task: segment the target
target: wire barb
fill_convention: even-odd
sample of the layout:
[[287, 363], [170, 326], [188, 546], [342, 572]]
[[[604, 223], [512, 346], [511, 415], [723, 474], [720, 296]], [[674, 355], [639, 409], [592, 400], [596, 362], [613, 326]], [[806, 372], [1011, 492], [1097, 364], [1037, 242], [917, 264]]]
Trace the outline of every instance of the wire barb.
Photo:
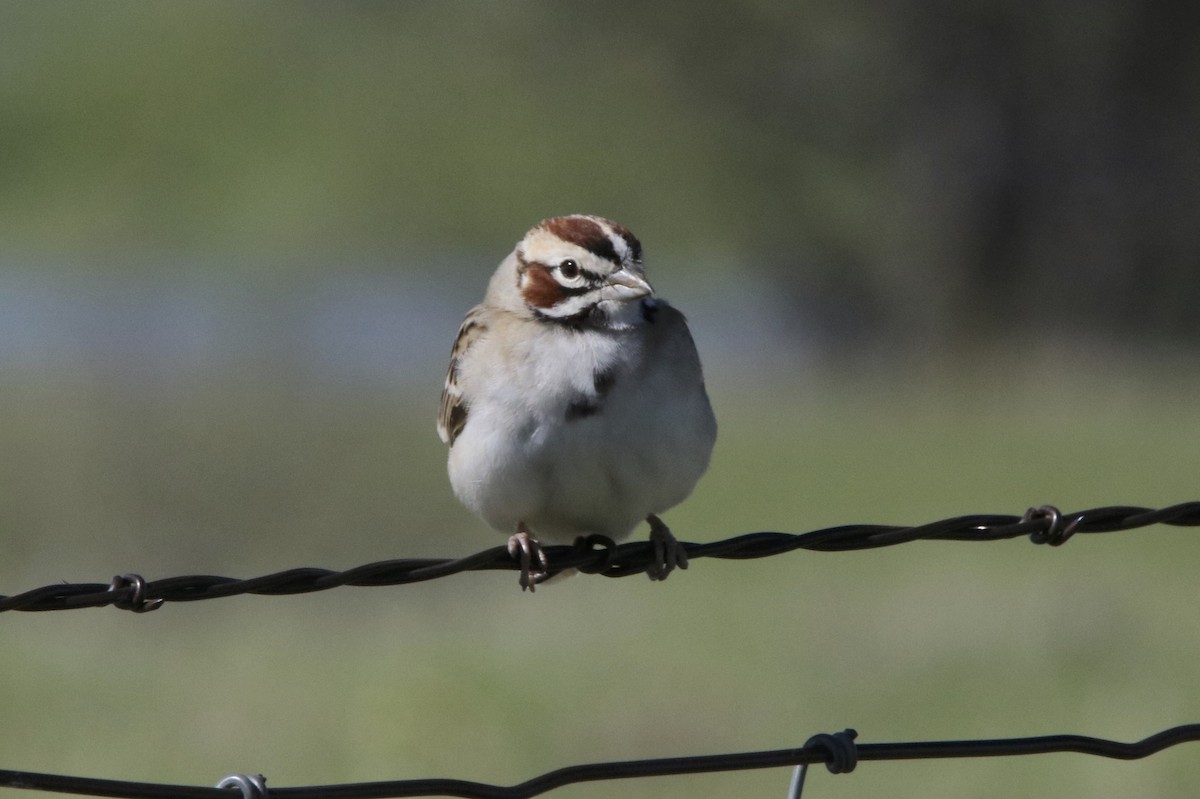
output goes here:
[[[123, 610], [127, 610], [137, 613], [146, 613], [157, 609], [163, 605], [165, 600], [161, 598], [150, 600], [145, 599], [146, 580], [140, 575], [131, 573], [114, 576], [108, 590], [116, 596], [112, 601], [113, 606]], [[129, 595], [124, 596], [122, 591]]]
[[[1049, 504], [1030, 509], [1022, 516], [983, 514], [954, 517], [917, 526], [849, 525], [804, 533], [756, 532], [708, 543], [679, 542], [689, 561], [707, 557], [743, 561], [798, 551], [841, 552], [879, 548], [920, 540], [993, 541], [1029, 536], [1034, 543], [1059, 546], [1075, 534], [1115, 532], [1158, 524], [1200, 527], [1200, 500], [1157, 509], [1134, 506], [1111, 506], [1064, 514]], [[202, 575], [184, 576], [147, 581], [135, 574], [121, 575], [108, 584], [55, 584], [0, 598], [0, 611], [48, 611], [112, 605], [136, 612], [152, 611], [166, 602], [186, 602], [238, 595], [285, 595], [327, 590], [341, 586], [379, 586], [415, 583], [469, 571], [510, 570], [521, 568], [501, 545], [460, 559], [397, 559], [368, 564], [340, 572], [321, 568], [297, 568], [249, 579]], [[615, 578], [644, 573], [656, 563], [651, 541], [616, 544], [601, 536], [589, 536], [572, 546], [552, 546], [543, 548], [549, 564], [547, 577], [571, 569]]]
[[1084, 518], [1084, 513], [1077, 514], [1064, 528], [1062, 524], [1063, 517], [1061, 513], [1054, 505], [1044, 505], [1036, 508], [1032, 507], [1028, 509], [1022, 519], [1023, 524], [1039, 520], [1046, 520], [1045, 529], [1031, 531], [1030, 540], [1035, 544], [1048, 544], [1055, 547], [1060, 546], [1073, 535], [1077, 528]]
[[858, 755], [855, 740], [858, 734], [856, 730], [848, 728], [842, 732], [831, 734], [816, 734], [805, 743], [805, 749], [823, 749], [827, 753], [825, 764], [831, 773], [836, 774], [852, 772], [856, 768]]
[[[581, 572], [590, 574], [603, 573], [613, 566], [618, 544], [610, 538], [599, 534], [592, 534], [587, 536], [581, 536], [575, 542], [572, 548], [572, 555], [581, 558], [591, 558], [591, 562], [583, 563], [576, 568]], [[594, 558], [594, 553], [603, 553], [603, 559]]]
[[268, 799], [269, 794], [266, 785], [266, 779], [263, 775], [229, 774], [216, 784], [217, 789], [228, 789], [235, 788], [240, 789], [243, 799]]
[[[825, 764], [832, 774], [848, 773], [854, 770], [857, 764], [857, 749], [854, 742], [858, 734], [856, 730], [848, 728], [841, 733], [813, 735], [805, 744], [804, 750], [824, 750], [826, 753]], [[802, 763], [795, 768], [789, 788], [788, 799], [801, 799], [807, 773], [808, 763]]]

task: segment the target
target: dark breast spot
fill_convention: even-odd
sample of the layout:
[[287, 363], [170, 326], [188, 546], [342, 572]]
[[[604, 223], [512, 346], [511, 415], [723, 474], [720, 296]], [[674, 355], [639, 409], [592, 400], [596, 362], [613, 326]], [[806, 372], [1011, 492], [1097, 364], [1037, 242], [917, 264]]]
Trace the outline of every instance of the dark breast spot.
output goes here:
[[596, 401], [586, 397], [581, 397], [574, 400], [568, 405], [564, 416], [567, 421], [575, 421], [597, 415], [601, 412], [601, 405]]
[[581, 394], [570, 402], [565, 413], [565, 420], [573, 421], [597, 415], [603, 410], [603, 399], [612, 389], [615, 385], [617, 377], [617, 371], [615, 367], [609, 367], [604, 369], [596, 370], [593, 374], [593, 385], [594, 395]]
[[593, 375], [593, 387], [596, 393], [601, 397], [607, 395], [615, 385], [617, 376], [617, 370], [615, 366], [595, 371]]

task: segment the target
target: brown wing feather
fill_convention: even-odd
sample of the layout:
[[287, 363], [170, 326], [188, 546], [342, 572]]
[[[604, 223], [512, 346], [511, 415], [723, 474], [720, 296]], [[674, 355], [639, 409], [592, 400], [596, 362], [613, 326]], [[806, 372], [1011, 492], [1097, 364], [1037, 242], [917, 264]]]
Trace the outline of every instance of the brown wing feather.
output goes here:
[[462, 357], [472, 345], [486, 332], [487, 328], [483, 321], [483, 306], [476, 306], [467, 315], [459, 329], [453, 348], [441, 396], [437, 427], [440, 438], [451, 447], [465, 426], [468, 414], [468, 404], [462, 395], [458, 382], [458, 370]]

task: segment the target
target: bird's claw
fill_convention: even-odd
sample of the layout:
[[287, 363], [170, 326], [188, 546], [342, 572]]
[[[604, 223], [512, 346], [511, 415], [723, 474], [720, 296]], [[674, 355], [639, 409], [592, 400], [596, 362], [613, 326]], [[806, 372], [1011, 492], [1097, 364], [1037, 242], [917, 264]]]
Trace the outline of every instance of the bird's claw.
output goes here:
[[688, 566], [688, 559], [686, 551], [658, 516], [651, 514], [647, 518], [650, 528], [650, 540], [653, 546], [654, 559], [646, 572], [652, 581], [664, 581], [675, 568], [686, 570]]
[[[521, 525], [516, 533], [509, 538], [507, 547], [510, 556], [519, 560], [521, 568], [521, 575], [518, 582], [523, 590], [535, 591], [536, 584], [548, 579], [548, 560], [540, 543]], [[534, 567], [535, 560], [538, 567], [535, 571]]]

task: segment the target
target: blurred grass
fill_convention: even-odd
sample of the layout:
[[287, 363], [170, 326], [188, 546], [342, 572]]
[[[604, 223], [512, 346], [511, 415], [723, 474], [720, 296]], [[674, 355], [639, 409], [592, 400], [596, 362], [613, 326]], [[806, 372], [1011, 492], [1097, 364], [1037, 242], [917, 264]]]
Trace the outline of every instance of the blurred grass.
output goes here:
[[[699, 561], [666, 584], [580, 577], [521, 596], [510, 573], [468, 575], [410, 587], [340, 590], [290, 598], [237, 598], [169, 607], [143, 617], [109, 610], [4, 615], [0, 692], [5, 768], [207, 785], [231, 771], [263, 772], [275, 786], [441, 776], [510, 783], [572, 763], [800, 746], [813, 732], [858, 727], [862, 741], [971, 738], [1075, 732], [1129, 740], [1200, 717], [1195, 664], [1200, 635], [1194, 623], [1196, 532], [1163, 528], [1075, 539], [1059, 550], [1016, 541], [992, 544], [917, 543], [882, 551], [839, 554], [800, 553], [754, 562]], [[275, 375], [205, 381], [137, 395], [97, 378], [24, 380], [0, 390], [0, 518], [4, 547], [0, 591], [11, 593], [58, 580], [98, 581], [128, 569], [154, 577], [201, 572], [247, 576], [304, 564], [340, 568], [387, 557], [464, 555], [501, 540], [454, 502], [443, 474], [444, 451], [432, 431], [432, 401], [316, 388]], [[713, 381], [722, 431], [712, 468], [693, 498], [668, 516], [681, 538], [706, 540], [752, 530], [800, 531], [850, 522], [914, 523], [966, 512], [1013, 512], [1047, 501], [1068, 510], [1113, 503], [1160, 505], [1197, 498], [1200, 446], [1194, 379], [1169, 373], [1091, 372], [1036, 379], [998, 369], [981, 378], [962, 372], [897, 384], [807, 383], [764, 385]], [[1130, 764], [1076, 756], [866, 765], [848, 777], [810, 776], [824, 796], [1193, 795], [1200, 778], [1193, 751], [1185, 747]], [[568, 787], [553, 796], [782, 795], [789, 775], [777, 770]]]
[[580, 36], [573, 12], [540, 2], [412, 4], [228, 3], [161, 5], [122, 0], [101, 7], [85, 3], [11, 3], [0, 7], [0, 100], [0, 140], [9, 156], [0, 162], [0, 228], [10, 252], [119, 253], [130, 272], [151, 274], [163, 260], [124, 258], [130, 251], [254, 252], [259, 271], [289, 273], [310, 253], [423, 245], [472, 247], [507, 242], [537, 218], [583, 208], [601, 208], [632, 225], [645, 216], [667, 221], [656, 240], [684, 243], [702, 253], [731, 247], [729, 210], [711, 199], [733, 191], [754, 192], [756, 181], [728, 140], [730, 129], [751, 137], [748, 123], [698, 106], [664, 54], [647, 47], [623, 47], [616, 58], [611, 36]]

